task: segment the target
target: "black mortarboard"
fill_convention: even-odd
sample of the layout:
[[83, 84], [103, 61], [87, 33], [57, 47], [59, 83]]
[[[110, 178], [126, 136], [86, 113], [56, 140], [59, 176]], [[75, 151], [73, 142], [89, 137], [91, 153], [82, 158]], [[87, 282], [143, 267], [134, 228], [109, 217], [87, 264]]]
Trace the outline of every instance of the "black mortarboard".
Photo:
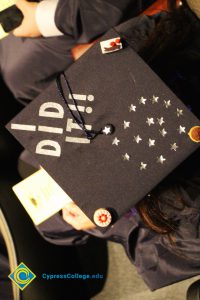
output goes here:
[[[101, 227], [109, 225], [110, 219], [106, 212], [110, 211], [113, 222], [132, 207], [140, 200], [199, 146], [199, 121], [133, 50], [125, 41], [121, 40], [113, 28], [83, 56], [75, 63], [48, 88], [6, 126], [10, 131], [37, 159], [42, 166], [88, 216], [92, 220]], [[107, 210], [99, 211], [100, 207]]]

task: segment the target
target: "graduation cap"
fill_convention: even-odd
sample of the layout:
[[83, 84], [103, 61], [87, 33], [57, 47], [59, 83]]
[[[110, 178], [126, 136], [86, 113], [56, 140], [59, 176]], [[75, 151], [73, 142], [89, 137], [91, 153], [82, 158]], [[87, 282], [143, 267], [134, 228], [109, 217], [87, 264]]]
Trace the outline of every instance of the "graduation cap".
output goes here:
[[164, 178], [192, 153], [198, 148], [200, 138], [199, 121], [125, 41], [121, 40], [116, 31], [112, 29], [83, 56], [64, 73], [59, 76], [49, 87], [22, 111], [7, 125], [8, 130], [20, 141], [25, 148], [31, 152], [41, 165], [99, 228], [105, 230], [153, 189]]

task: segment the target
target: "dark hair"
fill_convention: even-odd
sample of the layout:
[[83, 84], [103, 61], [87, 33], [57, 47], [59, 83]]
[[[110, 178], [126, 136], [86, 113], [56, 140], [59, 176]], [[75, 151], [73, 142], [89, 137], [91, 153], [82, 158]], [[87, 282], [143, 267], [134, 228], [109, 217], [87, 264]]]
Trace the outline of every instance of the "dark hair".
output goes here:
[[[189, 8], [184, 0], [182, 5], [178, 7], [175, 0], [169, 0], [168, 3], [169, 11], [164, 18], [157, 23], [156, 28], [139, 52], [141, 56], [152, 68], [171, 88], [178, 97], [182, 99], [185, 104], [192, 106], [193, 111], [197, 116], [199, 113], [197, 97], [200, 98], [200, 90], [199, 86], [200, 78], [200, 41], [194, 38], [198, 29], [200, 35], [200, 21]], [[168, 235], [172, 243], [173, 241], [173, 235], [177, 230], [179, 225], [176, 219], [167, 215], [167, 213], [162, 211], [162, 202], [165, 201], [156, 190], [152, 192], [151, 197], [147, 196], [136, 205], [138, 211], [145, 224], [153, 230], [160, 234]], [[181, 194], [177, 188], [174, 188], [175, 201], [180, 204], [178, 208], [174, 208], [180, 210], [184, 209], [186, 205], [180, 196]]]
[[173, 241], [173, 235], [177, 230], [179, 226], [179, 220], [176, 218], [174, 218], [172, 212], [176, 211], [182, 211], [186, 206], [183, 200], [180, 195], [178, 187], [174, 186], [175, 187], [170, 187], [171, 191], [171, 197], [166, 198], [161, 196], [165, 188], [159, 191], [155, 189], [152, 193], [147, 196], [137, 203], [136, 208], [144, 223], [149, 227], [156, 232], [160, 234], [167, 235], [172, 243]]
[[[158, 63], [162, 62], [164, 57], [168, 60], [172, 59], [176, 65], [176, 60], [171, 56], [181, 55], [182, 53], [183, 47], [188, 49], [187, 45], [190, 45], [191, 41], [193, 43], [194, 34], [196, 29], [200, 27], [199, 20], [187, 5], [186, 1], [183, 0], [182, 5], [176, 7], [176, 0], [168, 0], [168, 4], [169, 10], [165, 17], [160, 20], [156, 25], [156, 29], [152, 33], [145, 45], [139, 51], [139, 53], [147, 63], [154, 66]], [[198, 50], [197, 53], [193, 53], [194, 56], [199, 56]], [[179, 62], [182, 57], [177, 57]]]

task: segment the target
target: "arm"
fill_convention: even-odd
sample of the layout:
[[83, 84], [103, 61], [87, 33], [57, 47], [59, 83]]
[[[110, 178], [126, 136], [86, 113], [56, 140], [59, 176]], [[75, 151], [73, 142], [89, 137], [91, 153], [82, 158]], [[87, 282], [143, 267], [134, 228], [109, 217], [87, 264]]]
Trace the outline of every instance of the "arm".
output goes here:
[[[78, 43], [87, 43], [105, 32], [110, 28], [131, 17], [141, 12], [144, 6], [143, 1], [131, 0], [66, 0], [44, 0], [39, 3], [35, 2], [31, 3], [25, 0], [18, 0], [16, 3], [17, 7], [21, 10], [24, 16], [24, 19], [20, 27], [13, 31], [16, 36], [35, 37], [42, 35], [47, 37], [65, 34], [68, 35], [73, 36]], [[145, 6], [146, 6], [154, 0], [145, 1]]]
[[62, 210], [62, 215], [64, 220], [74, 228], [77, 230], [85, 230], [94, 229], [96, 226], [83, 212], [74, 202], [70, 202], [69, 204], [65, 206]]
[[65, 34], [73, 35], [79, 43], [85, 43], [90, 41], [107, 31], [107, 30], [123, 21], [127, 17], [128, 11], [131, 9], [135, 14], [140, 11], [141, 1], [123, 0], [124, 1], [118, 0], [72, 0], [66, 1], [60, 0], [58, 3], [57, 8], [55, 12], [55, 23], [58, 29]]

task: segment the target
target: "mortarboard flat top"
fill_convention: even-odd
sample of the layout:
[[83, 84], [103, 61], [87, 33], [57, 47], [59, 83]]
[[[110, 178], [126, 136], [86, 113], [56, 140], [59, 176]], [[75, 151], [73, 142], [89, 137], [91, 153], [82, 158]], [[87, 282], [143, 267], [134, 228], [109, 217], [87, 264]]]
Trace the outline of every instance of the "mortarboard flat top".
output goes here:
[[[100, 41], [106, 41], [114, 38], [103, 50], [109, 51], [109, 45], [112, 52], [102, 54], [102, 43], [97, 43], [82, 57], [65, 72], [67, 82], [62, 75], [59, 82], [61, 91], [56, 81], [12, 120], [7, 126], [11, 132], [36, 158], [41, 165], [92, 220], [95, 212], [100, 208], [107, 208], [111, 213], [114, 221], [140, 200], [199, 146], [195, 141], [195, 133], [192, 134], [194, 141], [189, 137], [188, 132], [194, 127], [199, 130], [199, 120], [195, 117], [160, 79], [124, 41], [121, 50], [119, 37], [114, 30], [110, 30]], [[102, 127], [105, 134], [99, 134], [93, 139], [86, 138], [90, 134], [90, 130], [99, 131]], [[70, 111], [62, 96], [62, 92], [66, 98]], [[80, 126], [75, 121], [82, 122]], [[76, 110], [78, 104], [79, 115]]]

